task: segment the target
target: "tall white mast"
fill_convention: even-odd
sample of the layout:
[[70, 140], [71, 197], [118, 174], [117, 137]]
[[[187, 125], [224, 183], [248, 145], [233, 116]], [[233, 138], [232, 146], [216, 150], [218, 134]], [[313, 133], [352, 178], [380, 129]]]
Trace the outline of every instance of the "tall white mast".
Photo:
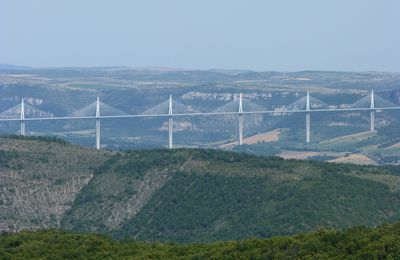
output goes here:
[[168, 140], [168, 148], [171, 149], [173, 148], [173, 118], [172, 99], [172, 95], [170, 95], [169, 100], [169, 107], [168, 116], [169, 114], [168, 123], [168, 135], [169, 133]]
[[26, 132], [25, 131], [25, 110], [24, 101], [23, 97], [21, 103], [20, 120], [20, 134], [23, 136], [25, 136]]
[[370, 117], [370, 131], [373, 132], [375, 127], [375, 107], [374, 96], [374, 92], [372, 89], [371, 93], [371, 97], [370, 110], [371, 108]]
[[239, 145], [242, 145], [243, 143], [243, 108], [242, 97], [242, 93], [240, 93], [239, 98], [239, 109], [238, 113], [239, 125]]
[[100, 104], [99, 97], [97, 97], [96, 104], [96, 149], [99, 150], [101, 146], [101, 141], [100, 143], [101, 138], [100, 125], [101, 127], [100, 116]]
[[[310, 112], [307, 112], [306, 115], [306, 143], [308, 143], [310, 142], [310, 138], [311, 124]], [[310, 98], [309, 91], [307, 91], [306, 104], [306, 111], [310, 111], [311, 109], [310, 102]]]

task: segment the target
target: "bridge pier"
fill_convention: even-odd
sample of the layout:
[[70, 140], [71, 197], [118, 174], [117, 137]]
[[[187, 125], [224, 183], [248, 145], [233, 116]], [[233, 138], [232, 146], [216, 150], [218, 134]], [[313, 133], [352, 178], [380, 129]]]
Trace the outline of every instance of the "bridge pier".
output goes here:
[[169, 114], [168, 123], [168, 148], [171, 149], [173, 148], [173, 118], [172, 101], [172, 95], [170, 95], [169, 100], [169, 109], [168, 116]]
[[100, 118], [100, 104], [99, 97], [97, 97], [96, 106], [96, 148], [98, 151], [101, 147], [101, 134], [100, 129], [101, 125]]
[[370, 110], [371, 108], [370, 117], [370, 130], [371, 132], [375, 131], [375, 111], [374, 96], [374, 92], [372, 89], [371, 93], [371, 97]]
[[240, 146], [241, 145], [243, 144], [243, 110], [242, 97], [242, 93], [240, 93], [239, 98], [239, 109], [238, 114], [239, 126], [239, 138], [238, 142]]
[[25, 111], [24, 104], [24, 100], [23, 97], [21, 103], [20, 120], [20, 133], [23, 137], [24, 136], [26, 135], [25, 128]]
[[306, 113], [306, 143], [310, 143], [310, 126], [311, 128], [310, 122], [311, 118], [310, 117], [310, 113]]
[[[306, 115], [306, 143], [309, 143], [310, 141], [311, 122], [310, 112], [307, 112]], [[306, 111], [310, 111], [311, 110], [310, 105], [310, 99], [309, 92], [307, 92], [306, 107]]]
[[370, 130], [371, 132], [375, 131], [375, 113], [376, 112], [372, 111], [370, 113]]

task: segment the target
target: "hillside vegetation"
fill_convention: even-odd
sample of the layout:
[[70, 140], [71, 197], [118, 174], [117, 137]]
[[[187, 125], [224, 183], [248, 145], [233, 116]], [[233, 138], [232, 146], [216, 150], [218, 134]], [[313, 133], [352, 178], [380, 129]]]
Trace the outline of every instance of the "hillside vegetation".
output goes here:
[[397, 259], [400, 254], [400, 223], [392, 225], [387, 225], [376, 228], [357, 227], [342, 231], [334, 230], [323, 230], [313, 233], [300, 234], [292, 237], [279, 237], [268, 239], [251, 239], [239, 241], [217, 242], [210, 244], [177, 244], [149, 243], [133, 241], [116, 241], [104, 236], [91, 234], [69, 233], [57, 231], [29, 232], [22, 232], [18, 234], [1, 234], [0, 239], [0, 259], [7, 259], [328, 259]]
[[262, 157], [240, 153], [198, 149], [150, 150], [123, 152], [97, 151], [70, 145], [63, 142], [29, 138], [0, 138], [0, 176], [1, 180], [0, 199], [0, 231], [17, 231], [23, 229], [61, 228], [67, 230], [104, 233], [120, 238], [132, 238], [151, 241], [204, 242], [258, 237], [263, 238], [316, 230], [320, 228], [343, 228], [358, 225], [372, 226], [400, 220], [400, 170], [395, 167], [388, 168], [342, 164], [333, 164], [311, 161], [286, 160], [276, 157]]
[[215, 150], [160, 150], [120, 153], [111, 158], [97, 172], [91, 182], [86, 185], [75, 201], [74, 205], [64, 216], [62, 223], [63, 228], [79, 231], [108, 232], [118, 237], [133, 237], [138, 239], [185, 242], [192, 242], [247, 238], [252, 236], [263, 237], [293, 234], [303, 231], [314, 230], [321, 227], [338, 228], [361, 224], [375, 225], [400, 218], [399, 211], [400, 202], [399, 191], [400, 177], [381, 168], [331, 164], [308, 161], [286, 160], [275, 157], [260, 157], [244, 154], [223, 152]]
[[64, 212], [73, 205], [76, 196], [93, 176], [94, 167], [104, 162], [106, 158], [104, 153], [71, 145], [61, 140], [44, 138], [23, 138], [15, 137], [0, 137], [0, 231], [17, 231], [23, 229], [32, 229], [58, 227]]

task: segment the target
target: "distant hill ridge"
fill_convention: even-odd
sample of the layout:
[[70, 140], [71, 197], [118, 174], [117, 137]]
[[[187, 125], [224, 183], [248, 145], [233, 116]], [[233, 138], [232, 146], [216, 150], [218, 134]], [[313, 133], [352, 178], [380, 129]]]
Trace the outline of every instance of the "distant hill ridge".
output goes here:
[[0, 142], [0, 208], [0, 231], [17, 231], [25, 229], [61, 228], [67, 230], [104, 233], [119, 237], [128, 237], [145, 240], [188, 242], [201, 242], [295, 234], [299, 232], [316, 230], [320, 228], [342, 228], [357, 225], [373, 226], [400, 220], [400, 168], [367, 167], [344, 164], [333, 164], [310, 161], [286, 160], [275, 157], [264, 157], [216, 150], [186, 149], [168, 150], [164, 149], [121, 152], [98, 151], [44, 138], [25, 138], [1, 137]]

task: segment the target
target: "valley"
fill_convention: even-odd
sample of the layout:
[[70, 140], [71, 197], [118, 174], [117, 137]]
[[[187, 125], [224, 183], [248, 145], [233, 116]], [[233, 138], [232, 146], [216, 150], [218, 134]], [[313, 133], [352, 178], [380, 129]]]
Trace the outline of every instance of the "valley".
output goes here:
[[[344, 160], [351, 163], [400, 164], [399, 136], [400, 116], [399, 111], [376, 111], [376, 132], [369, 132], [369, 112], [316, 113], [311, 116], [311, 143], [305, 143], [305, 115], [288, 114], [282, 115], [282, 111], [293, 106], [300, 108], [306, 104], [295, 102], [303, 99], [306, 91], [310, 91], [312, 96], [321, 103], [327, 107], [337, 108], [348, 107], [354, 104], [368, 107], [368, 95], [373, 88], [377, 96], [376, 106], [398, 105], [399, 73], [365, 72], [325, 72], [321, 71], [283, 72], [260, 72], [233, 70], [182, 70], [159, 68], [140, 68], [118, 67], [92, 68], [52, 68], [40, 69], [25, 67], [0, 68], [0, 117], [19, 118], [20, 102], [23, 97], [28, 105], [26, 117], [43, 116], [94, 115], [96, 96], [103, 102], [102, 115], [157, 113], [168, 113], [168, 95], [173, 95], [174, 113], [225, 111], [238, 111], [238, 94], [243, 93], [245, 111], [256, 110], [276, 110], [276, 115], [245, 115], [244, 120], [244, 147], [237, 147], [238, 124], [236, 116], [196, 117], [181, 117], [174, 120], [174, 143], [175, 147], [221, 148], [226, 150], [241, 151], [262, 155], [278, 155], [293, 152], [314, 153], [315, 157], [303, 155], [298, 157], [327, 161], [342, 157], [346, 154], [353, 154]], [[161, 118], [141, 119], [115, 119], [102, 121], [102, 148], [115, 150], [161, 148], [167, 145], [168, 129], [166, 120]], [[55, 136], [71, 142], [89, 147], [94, 147], [94, 120], [74, 120], [53, 122], [27, 122], [27, 134], [35, 136]], [[0, 122], [0, 134], [16, 134], [19, 130], [19, 122]]]

